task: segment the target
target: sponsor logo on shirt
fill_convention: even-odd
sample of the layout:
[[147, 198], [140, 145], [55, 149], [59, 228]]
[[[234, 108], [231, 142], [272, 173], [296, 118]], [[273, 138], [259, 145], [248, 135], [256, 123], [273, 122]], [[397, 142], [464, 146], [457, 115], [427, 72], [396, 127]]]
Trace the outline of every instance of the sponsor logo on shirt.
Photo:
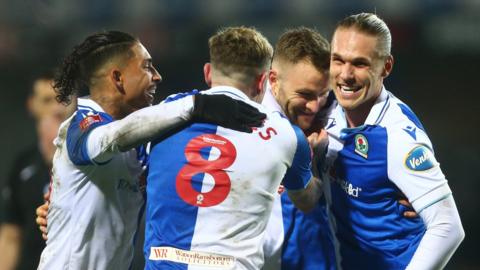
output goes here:
[[94, 114], [96, 115], [89, 115], [84, 118], [80, 123], [80, 128], [83, 132], [84, 131], [90, 126], [95, 123], [101, 122], [102, 120], [101, 116], [98, 114]]
[[355, 153], [356, 153], [365, 158], [369, 157], [368, 156], [368, 151], [369, 149], [368, 142], [365, 136], [361, 134], [357, 134], [355, 137]]
[[407, 126], [407, 127], [403, 129], [406, 133], [410, 135], [415, 141], [416, 139], [416, 129], [415, 127]]
[[343, 179], [338, 179], [335, 170], [332, 166], [329, 171], [330, 180], [338, 184], [344, 190], [346, 194], [353, 197], [358, 198], [362, 189], [363, 188], [357, 187], [356, 187], [351, 183]]
[[431, 151], [429, 148], [423, 145], [419, 145], [414, 147], [411, 151], [407, 153], [404, 163], [407, 168], [413, 171], [425, 171], [433, 168], [436, 164], [435, 160]]
[[360, 187], [356, 187], [351, 183], [345, 180], [341, 179], [337, 179], [336, 181], [347, 194], [353, 197], [358, 198], [362, 190]]
[[235, 261], [235, 257], [231, 256], [212, 253], [206, 252], [201, 252], [186, 250], [179, 249], [171, 247], [151, 247], [149, 259], [156, 261], [163, 260], [176, 262], [180, 263], [184, 263], [189, 265], [206, 266], [216, 268], [227, 269], [231, 269], [234, 265]]

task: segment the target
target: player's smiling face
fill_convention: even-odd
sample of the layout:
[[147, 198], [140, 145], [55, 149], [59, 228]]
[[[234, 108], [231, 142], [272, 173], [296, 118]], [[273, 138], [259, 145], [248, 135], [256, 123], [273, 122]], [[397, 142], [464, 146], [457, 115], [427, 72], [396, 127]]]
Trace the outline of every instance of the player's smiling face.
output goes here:
[[125, 87], [125, 101], [133, 111], [146, 107], [152, 104], [157, 85], [162, 79], [160, 75], [153, 65], [152, 60], [150, 55], [143, 45], [138, 43], [131, 47], [133, 55], [128, 61], [123, 71], [125, 80], [124, 89]]
[[315, 118], [316, 114], [325, 102], [328, 91], [328, 72], [320, 72], [310, 61], [301, 61], [295, 64], [281, 62], [276, 71], [274, 67], [275, 79], [270, 81], [272, 86], [273, 93], [277, 101], [280, 105], [291, 122], [297, 125], [303, 130], [310, 128]]
[[332, 40], [332, 52], [330, 68], [330, 80], [331, 86], [340, 105], [348, 112], [362, 111], [368, 113], [381, 91], [383, 83], [383, 79], [390, 73], [393, 62], [392, 57], [380, 57], [377, 51], [377, 38], [372, 35], [368, 35], [353, 28], [339, 28], [336, 31]]

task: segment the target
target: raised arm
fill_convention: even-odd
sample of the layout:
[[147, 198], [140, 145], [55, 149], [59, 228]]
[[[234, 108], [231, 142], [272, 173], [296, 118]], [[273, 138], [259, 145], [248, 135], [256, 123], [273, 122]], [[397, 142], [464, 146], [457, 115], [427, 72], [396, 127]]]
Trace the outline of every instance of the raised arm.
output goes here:
[[[261, 126], [266, 115], [260, 112], [255, 108], [242, 101], [233, 99], [224, 95], [208, 95], [198, 94], [184, 97], [171, 102], [162, 103], [157, 105], [145, 108], [137, 111], [120, 120], [111, 122], [93, 129], [88, 136], [86, 142], [86, 153], [89, 159], [97, 163], [105, 162], [111, 159], [116, 153], [125, 151], [163, 135], [191, 121], [199, 122], [214, 123], [229, 128], [245, 132], [251, 132], [251, 128]], [[81, 147], [78, 151], [82, 151]]]

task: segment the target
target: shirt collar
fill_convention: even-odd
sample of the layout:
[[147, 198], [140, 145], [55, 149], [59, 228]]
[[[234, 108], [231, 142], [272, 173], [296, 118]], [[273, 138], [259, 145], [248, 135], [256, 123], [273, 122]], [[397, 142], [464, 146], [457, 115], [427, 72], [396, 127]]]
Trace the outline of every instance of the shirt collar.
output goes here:
[[372, 108], [365, 122], [365, 125], [378, 125], [383, 118], [383, 117], [389, 106], [390, 102], [389, 94], [387, 90], [383, 87], [380, 94]]
[[86, 97], [81, 97], [77, 99], [77, 108], [80, 110], [91, 110], [97, 112], [105, 112], [98, 103], [97, 103], [91, 99], [90, 98], [89, 96], [84, 96]]
[[268, 81], [267, 81], [265, 93], [262, 101], [262, 105], [272, 111], [278, 111], [282, 113], [283, 114], [284, 113], [283, 110], [280, 105], [276, 100], [273, 95], [271, 86]]
[[[368, 114], [364, 124], [360, 126], [352, 129], [363, 129], [364, 126], [369, 125], [378, 125], [383, 118], [390, 104], [390, 95], [388, 91], [383, 86], [381, 92], [375, 103]], [[345, 113], [343, 109], [339, 104], [335, 110], [337, 124], [341, 128], [348, 128]]]
[[244, 93], [240, 90], [236, 88], [229, 86], [215, 86], [208, 90], [208, 93], [223, 94], [224, 94], [231, 97], [235, 99], [240, 99], [246, 101], [250, 101], [250, 98]]

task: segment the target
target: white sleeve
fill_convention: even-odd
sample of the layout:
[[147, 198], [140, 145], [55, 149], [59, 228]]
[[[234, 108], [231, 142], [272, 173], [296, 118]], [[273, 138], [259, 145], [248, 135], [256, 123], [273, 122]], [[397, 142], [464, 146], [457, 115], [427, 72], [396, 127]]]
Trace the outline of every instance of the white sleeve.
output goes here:
[[388, 135], [388, 177], [406, 196], [416, 210], [418, 212], [444, 198], [451, 193], [446, 179], [434, 155], [430, 140], [422, 130], [417, 129], [414, 138], [401, 128], [394, 128]]
[[448, 197], [426, 208], [419, 213], [425, 223], [426, 231], [412, 259], [406, 269], [411, 270], [442, 269], [447, 263], [463, 239], [465, 235], [457, 209], [454, 201], [453, 196], [449, 195]]
[[98, 163], [104, 162], [110, 160], [116, 153], [125, 151], [149, 141], [185, 123], [190, 119], [193, 108], [193, 96], [185, 96], [187, 97], [168, 103], [163, 103], [145, 108], [132, 113], [124, 118], [96, 128], [92, 130], [87, 139], [87, 152], [90, 159]]

